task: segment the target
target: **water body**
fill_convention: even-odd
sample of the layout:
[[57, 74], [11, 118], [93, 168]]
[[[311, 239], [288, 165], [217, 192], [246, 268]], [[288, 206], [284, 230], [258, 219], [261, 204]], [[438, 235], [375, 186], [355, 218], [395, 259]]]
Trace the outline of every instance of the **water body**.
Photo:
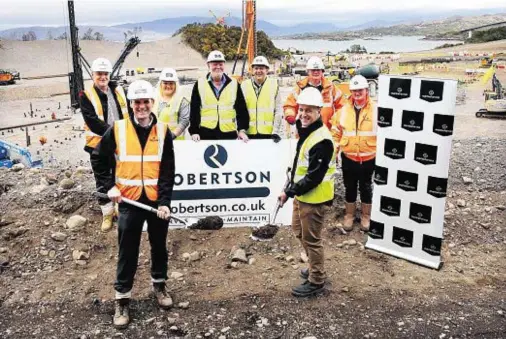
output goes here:
[[436, 47], [448, 43], [455, 44], [461, 41], [438, 41], [420, 40], [424, 36], [384, 36], [375, 38], [380, 40], [370, 40], [358, 39], [345, 41], [311, 40], [297, 40], [293, 39], [287, 40], [273, 40], [274, 45], [281, 49], [287, 49], [291, 47], [306, 52], [325, 52], [338, 53], [350, 48], [353, 44], [358, 44], [365, 47], [367, 51], [375, 53], [383, 51], [400, 52], [410, 52], [434, 49]]

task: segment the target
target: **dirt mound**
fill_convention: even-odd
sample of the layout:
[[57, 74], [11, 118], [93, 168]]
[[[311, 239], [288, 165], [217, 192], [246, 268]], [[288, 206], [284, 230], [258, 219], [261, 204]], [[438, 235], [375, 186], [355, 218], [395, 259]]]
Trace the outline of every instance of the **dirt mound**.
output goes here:
[[224, 223], [222, 218], [218, 216], [210, 216], [198, 220], [197, 222], [187, 227], [190, 229], [199, 230], [218, 230], [222, 228]]

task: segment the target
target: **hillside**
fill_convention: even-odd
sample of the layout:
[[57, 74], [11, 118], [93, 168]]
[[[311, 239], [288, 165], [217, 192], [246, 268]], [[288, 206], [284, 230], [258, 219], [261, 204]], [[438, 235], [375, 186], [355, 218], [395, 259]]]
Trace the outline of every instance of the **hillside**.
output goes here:
[[332, 39], [337, 40], [349, 38], [356, 38], [372, 36], [381, 36], [385, 35], [396, 36], [415, 36], [444, 37], [449, 38], [454, 37], [452, 33], [479, 26], [506, 21], [506, 13], [501, 14], [487, 15], [463, 17], [464, 16], [457, 16], [449, 17], [445, 19], [416, 22], [407, 22], [392, 26], [386, 27], [375, 27], [357, 30], [323, 33], [311, 33], [289, 36], [289, 38], [322, 39]]

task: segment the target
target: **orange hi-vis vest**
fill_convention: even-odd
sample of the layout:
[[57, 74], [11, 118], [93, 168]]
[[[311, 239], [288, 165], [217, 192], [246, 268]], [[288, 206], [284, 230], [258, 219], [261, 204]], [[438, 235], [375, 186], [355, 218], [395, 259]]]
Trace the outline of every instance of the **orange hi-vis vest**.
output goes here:
[[[100, 119], [104, 122], [103, 108], [100, 99], [94, 85], [91, 88], [84, 91], [85, 94], [93, 105], [95, 112]], [[129, 116], [128, 111], [126, 97], [123, 89], [121, 86], [117, 86], [115, 89], [116, 96], [121, 109], [122, 114], [124, 119], [128, 119]], [[98, 145], [101, 139], [101, 136], [93, 133], [85, 123], [84, 126], [86, 142], [86, 146], [94, 148]]]
[[375, 158], [376, 154], [377, 114], [375, 105], [369, 97], [365, 106], [360, 111], [357, 125], [356, 115], [353, 102], [350, 100], [339, 110], [332, 120], [332, 127], [331, 131], [337, 148], [338, 148], [350, 159], [357, 162], [367, 161]]
[[142, 148], [133, 123], [130, 119], [125, 119], [114, 122], [114, 132], [116, 144], [116, 186], [120, 191], [122, 196], [132, 200], [138, 200], [141, 196], [143, 188], [149, 200], [154, 201], [158, 200], [158, 187], [159, 169], [163, 151], [165, 137], [168, 128], [167, 124], [162, 123], [158, 123], [152, 126], [149, 136], [144, 149]]

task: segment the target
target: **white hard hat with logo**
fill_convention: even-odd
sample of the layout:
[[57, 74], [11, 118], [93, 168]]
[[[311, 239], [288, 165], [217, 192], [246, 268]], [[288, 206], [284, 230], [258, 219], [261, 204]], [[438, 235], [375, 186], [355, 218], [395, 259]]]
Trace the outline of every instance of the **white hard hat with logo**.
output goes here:
[[215, 51], [210, 52], [207, 59], [208, 64], [210, 62], [217, 61], [221, 61], [225, 62], [226, 61], [224, 56], [223, 53], [217, 50], [213, 50]]
[[255, 57], [252, 63], [252, 66], [264, 66], [268, 68], [270, 68], [270, 66], [268, 60], [263, 56], [259, 56]]
[[153, 99], [154, 97], [154, 91], [153, 87], [148, 81], [142, 80], [137, 80], [133, 82], [129, 85], [127, 96], [128, 100], [145, 99]]
[[170, 81], [177, 82], [178, 80], [178, 78], [176, 70], [172, 68], [164, 68], [161, 73], [159, 79], [161, 81]]
[[301, 91], [297, 99], [297, 104], [301, 105], [307, 105], [312, 106], [323, 107], [323, 99], [321, 94], [319, 90], [313, 87], [307, 87]]
[[94, 60], [91, 67], [91, 71], [94, 72], [106, 72], [111, 73], [112, 71], [112, 65], [110, 61], [108, 59], [104, 58], [98, 58]]
[[357, 75], [350, 79], [349, 88], [351, 90], [357, 90], [370, 88], [366, 78], [364, 76], [360, 75]]
[[315, 56], [311, 56], [307, 62], [306, 67], [307, 70], [311, 70], [316, 69], [325, 70], [325, 67], [322, 61], [319, 57]]

